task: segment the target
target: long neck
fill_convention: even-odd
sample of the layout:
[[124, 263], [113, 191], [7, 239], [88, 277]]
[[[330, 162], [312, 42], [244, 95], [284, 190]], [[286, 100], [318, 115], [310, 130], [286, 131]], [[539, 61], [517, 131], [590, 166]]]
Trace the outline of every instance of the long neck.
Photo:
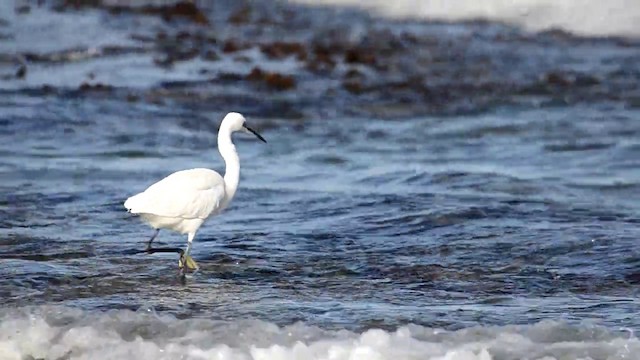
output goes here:
[[226, 128], [220, 130], [218, 134], [218, 147], [221, 155], [225, 162], [226, 168], [224, 177], [225, 187], [225, 197], [223, 207], [227, 206], [233, 198], [239, 185], [240, 168], [239, 157], [231, 139], [231, 132]]

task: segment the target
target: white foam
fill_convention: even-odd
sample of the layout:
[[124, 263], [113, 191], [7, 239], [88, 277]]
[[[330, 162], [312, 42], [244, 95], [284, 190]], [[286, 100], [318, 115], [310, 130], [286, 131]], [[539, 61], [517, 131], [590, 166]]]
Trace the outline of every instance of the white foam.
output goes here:
[[383, 0], [291, 0], [296, 2], [319, 5], [357, 6], [371, 10], [380, 15], [392, 17], [448, 20], [453, 21], [483, 19], [504, 22], [524, 27], [528, 30], [535, 31], [558, 28], [580, 35], [599, 36], [623, 36], [636, 37], [640, 36], [640, 1], [620, 0], [516, 0], [454, 0], [397, 0], [393, 1]]
[[329, 331], [300, 323], [281, 328], [271, 323], [254, 320], [227, 322], [204, 319], [179, 320], [169, 316], [158, 316], [152, 312], [111, 311], [107, 312], [89, 312], [59, 307], [35, 307], [37, 308], [5, 309], [0, 313], [0, 360], [20, 360], [25, 358], [66, 359], [112, 359], [161, 360], [165, 359], [270, 360], [311, 359], [350, 360], [418, 359], [449, 360], [536, 359], [595, 358], [622, 359], [640, 353], [640, 341], [624, 332], [614, 332], [591, 326], [573, 327], [562, 323], [548, 321], [529, 326], [477, 327], [455, 331], [447, 331], [414, 325], [403, 326], [394, 331], [375, 329], [357, 333], [344, 330]]

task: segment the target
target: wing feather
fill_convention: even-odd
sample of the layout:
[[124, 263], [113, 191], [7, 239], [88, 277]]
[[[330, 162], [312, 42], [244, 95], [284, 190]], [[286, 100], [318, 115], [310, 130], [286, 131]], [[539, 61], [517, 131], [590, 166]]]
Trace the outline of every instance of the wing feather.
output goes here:
[[208, 169], [191, 169], [176, 172], [152, 185], [143, 192], [129, 198], [123, 205], [132, 213], [144, 213], [167, 217], [190, 219], [205, 219], [221, 205], [225, 195], [224, 179], [216, 172]]

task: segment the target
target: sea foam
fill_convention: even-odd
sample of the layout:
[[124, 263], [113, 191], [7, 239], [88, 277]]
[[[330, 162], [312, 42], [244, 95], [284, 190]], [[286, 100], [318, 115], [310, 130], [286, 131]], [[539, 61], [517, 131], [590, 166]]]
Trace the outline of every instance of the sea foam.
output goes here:
[[623, 36], [636, 37], [640, 36], [640, 2], [624, 0], [566, 0], [562, 1], [548, 0], [455, 0], [398, 0], [394, 1], [378, 0], [361, 1], [357, 0], [292, 0], [296, 2], [317, 5], [355, 6], [374, 11], [378, 15], [400, 18], [434, 19], [451, 21], [472, 20], [478, 19], [503, 22], [519, 26], [532, 31], [560, 29], [579, 35], [596, 36]]
[[635, 359], [640, 353], [640, 341], [629, 333], [613, 331], [590, 325], [569, 325], [563, 322], [545, 321], [532, 325], [474, 327], [453, 331], [408, 324], [393, 330], [371, 329], [360, 332], [344, 330], [325, 330], [302, 322], [282, 327], [269, 322], [254, 320], [220, 321], [209, 319], [179, 319], [166, 315], [158, 315], [151, 311], [114, 310], [105, 312], [46, 306], [24, 308], [4, 309], [0, 315], [0, 359], [8, 360], [37, 359], [121, 359], [152, 360], [173, 359], [261, 360], [316, 359], [373, 360], [394, 359], [482, 360], [503, 359]]

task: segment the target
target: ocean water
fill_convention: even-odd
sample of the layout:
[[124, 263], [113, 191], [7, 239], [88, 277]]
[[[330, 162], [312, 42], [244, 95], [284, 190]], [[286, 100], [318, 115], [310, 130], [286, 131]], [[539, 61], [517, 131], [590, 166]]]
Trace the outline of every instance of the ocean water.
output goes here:
[[[178, 16], [168, 1], [140, 2], [138, 8], [107, 0], [103, 3], [2, 2], [0, 13], [0, 359], [432, 359], [465, 360], [640, 359], [639, 314], [640, 253], [637, 249], [640, 219], [640, 42], [629, 32], [616, 30], [637, 7], [605, 13], [612, 28], [585, 33], [570, 26], [542, 31], [525, 23], [503, 23], [500, 16], [470, 21], [397, 17], [390, 8], [371, 13], [350, 6], [268, 2], [196, 2], [201, 15]], [[154, 231], [123, 209], [124, 200], [173, 171], [194, 167], [225, 168], [216, 148], [217, 127], [227, 111], [240, 111], [267, 140], [267, 145], [239, 133], [235, 138], [242, 164], [240, 188], [229, 210], [208, 222], [198, 231], [192, 253], [202, 270], [184, 281], [177, 274], [177, 254], [138, 254]], [[156, 241], [164, 246], [185, 246], [187, 237], [162, 231]], [[496, 15], [512, 11], [494, 1]]]

